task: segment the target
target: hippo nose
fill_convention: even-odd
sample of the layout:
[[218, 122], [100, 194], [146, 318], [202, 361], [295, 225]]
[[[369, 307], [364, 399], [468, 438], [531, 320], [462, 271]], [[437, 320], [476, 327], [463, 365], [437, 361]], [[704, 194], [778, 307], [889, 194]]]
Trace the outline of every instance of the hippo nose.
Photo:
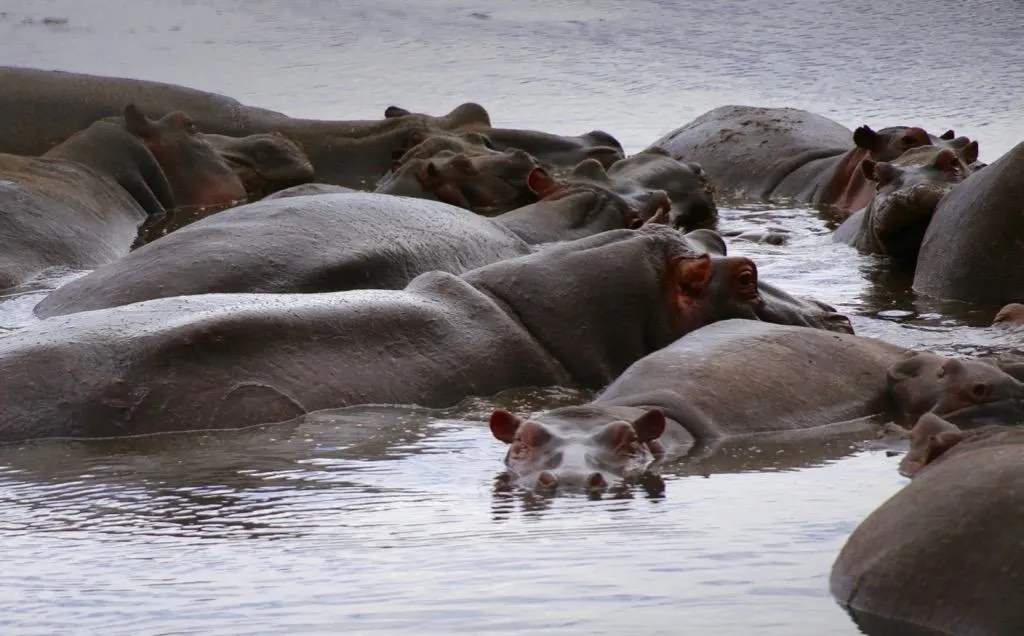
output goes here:
[[552, 488], [556, 486], [558, 482], [558, 478], [554, 474], [549, 471], [542, 471], [538, 476], [537, 481], [538, 485], [547, 488]]
[[607, 483], [602, 474], [598, 472], [594, 472], [587, 477], [585, 481], [588, 488], [595, 489], [606, 487]]

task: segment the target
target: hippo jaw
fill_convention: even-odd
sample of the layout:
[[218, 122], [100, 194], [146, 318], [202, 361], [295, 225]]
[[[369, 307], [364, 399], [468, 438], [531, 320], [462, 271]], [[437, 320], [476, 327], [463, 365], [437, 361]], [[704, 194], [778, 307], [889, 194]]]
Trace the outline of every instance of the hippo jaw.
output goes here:
[[657, 441], [665, 427], [665, 419], [659, 410], [649, 411], [632, 422], [619, 420], [594, 427], [575, 427], [559, 429], [534, 420], [523, 420], [506, 411], [496, 410], [490, 417], [491, 430], [495, 437], [509, 444], [505, 459], [506, 472], [502, 481], [523, 488], [544, 491], [572, 491], [599, 492], [614, 484], [630, 482], [644, 475], [661, 451]]

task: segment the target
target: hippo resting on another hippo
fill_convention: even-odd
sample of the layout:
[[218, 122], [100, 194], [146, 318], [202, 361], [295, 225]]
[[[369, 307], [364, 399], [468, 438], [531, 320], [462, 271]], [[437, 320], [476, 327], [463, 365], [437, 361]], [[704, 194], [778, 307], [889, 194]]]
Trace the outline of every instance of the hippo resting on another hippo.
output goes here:
[[[710, 452], [723, 440], [819, 437], [860, 424], [867, 431], [875, 424], [864, 419], [880, 415], [894, 416], [926, 407], [942, 415], [949, 408], [961, 410], [962, 399], [936, 391], [931, 405], [923, 405], [919, 399], [928, 380], [909, 375], [903, 380], [923, 389], [917, 392], [895, 390], [889, 371], [918, 355], [882, 341], [804, 328], [732, 319], [708, 325], [634, 363], [588, 405], [559, 408], [525, 420], [500, 409], [489, 418], [494, 437], [511, 445], [505, 463], [522, 484], [550, 486], [569, 479], [597, 487], [645, 466], [653, 457], [668, 459], [686, 454]], [[1024, 391], [1009, 398], [996, 390], [984, 395], [967, 396], [978, 400], [974, 414], [1002, 411], [1006, 399], [1020, 398]], [[945, 384], [939, 388], [957, 392], [960, 384]], [[985, 374], [996, 367], [968, 368]], [[903, 404], [907, 397], [919, 400], [914, 405]], [[1000, 381], [1017, 382], [1007, 376]]]
[[970, 174], [970, 153], [976, 157], [977, 143], [972, 141], [973, 154], [968, 150], [965, 156], [951, 149], [932, 146], [913, 148], [892, 162], [875, 162], [869, 159], [862, 160], [861, 169], [866, 177], [877, 184], [877, 192], [869, 204], [856, 212], [840, 225], [832, 236], [835, 241], [846, 243], [863, 252], [884, 254], [915, 265], [922, 240], [937, 206], [943, 197]]
[[[464, 103], [442, 117], [415, 116], [369, 121], [328, 121], [293, 118], [278, 112], [244, 105], [229, 97], [176, 85], [142, 80], [13, 67], [0, 67], [0, 84], [4, 89], [0, 96], [0, 151], [28, 155], [41, 154], [76, 132], [103, 118], [119, 115], [125, 104], [134, 103], [146, 112], [161, 115], [177, 110], [188, 112], [203, 132], [239, 137], [276, 132], [285, 135], [303, 147], [316, 171], [317, 179], [322, 182], [362, 189], [373, 189], [377, 178], [389, 171], [395, 150], [408, 147], [411, 135], [440, 129], [489, 128], [491, 119], [482, 105]], [[37, 117], [38, 112], [46, 112], [46, 118]]]
[[925, 416], [914, 429], [919, 433], [919, 453], [911, 471], [913, 481], [872, 512], [852, 533], [834, 563], [830, 577], [830, 591], [858, 622], [872, 625], [865, 633], [912, 633], [901, 626], [920, 627], [955, 636], [992, 636], [1024, 633], [1024, 603], [1020, 603], [1024, 572], [1024, 552], [1018, 530], [1024, 525], [1024, 498], [1020, 486], [1024, 477], [1024, 429], [994, 425], [965, 432], [934, 416]]
[[246, 193], [237, 176], [198, 131], [188, 115], [176, 111], [157, 121], [150, 120], [133, 106], [127, 106], [123, 124], [100, 120], [38, 158], [0, 154], [0, 289], [17, 285], [47, 268], [57, 266], [87, 270], [124, 257], [134, 243], [159, 230], [174, 213], [218, 209], [244, 201]]
[[245, 186], [250, 202], [258, 200], [276, 192], [315, 181], [315, 171], [304, 151], [297, 143], [278, 133], [265, 133], [239, 138], [222, 135], [208, 134], [204, 136], [236, 172]]
[[913, 284], [913, 290], [936, 298], [997, 305], [1019, 301], [1024, 295], [1024, 269], [1021, 265], [1024, 254], [1019, 240], [1024, 234], [1024, 143], [1020, 143], [987, 167], [972, 174], [941, 200], [925, 234], [917, 263]]
[[453, 405], [468, 395], [490, 395], [509, 388], [531, 386], [575, 386], [596, 389], [606, 385], [637, 359], [708, 323], [733, 317], [755, 318], [759, 299], [755, 266], [746, 258], [715, 258], [696, 254], [683, 234], [657, 224], [637, 230], [613, 231], [479, 268], [459, 276], [433, 271], [415, 278], [403, 291], [375, 290], [318, 294], [211, 294], [163, 299], [45, 320], [0, 339], [0, 385], [5, 387], [0, 419], [0, 439], [8, 441], [52, 437], [98, 437], [245, 426], [284, 421], [312, 411], [364, 403], [412, 403], [433, 407]]
[[794, 200], [826, 209], [844, 217], [867, 205], [874, 196], [874, 187], [859, 168], [860, 160], [892, 161], [911, 148], [943, 142], [958, 146], [968, 143], [965, 138], [954, 139], [953, 131], [948, 131], [938, 138], [920, 128], [903, 126], [885, 128], [877, 132], [866, 125], [852, 131], [834, 121], [806, 111], [789, 108], [763, 108], [733, 105], [716, 108], [664, 136], [653, 144], [688, 162], [698, 162], [722, 195], [763, 200]]

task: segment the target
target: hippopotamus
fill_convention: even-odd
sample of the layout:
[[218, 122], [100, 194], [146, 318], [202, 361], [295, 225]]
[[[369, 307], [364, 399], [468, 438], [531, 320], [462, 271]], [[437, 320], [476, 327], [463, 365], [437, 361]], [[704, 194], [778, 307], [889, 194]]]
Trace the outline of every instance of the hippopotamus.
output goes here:
[[[862, 252], [888, 255], [900, 261], [915, 264], [922, 240], [939, 201], [970, 174], [969, 161], [952, 149], [935, 146], [921, 146], [910, 150], [891, 162], [876, 162], [866, 158], [859, 164], [865, 176], [877, 184], [877, 193], [868, 205], [847, 218], [834, 232], [833, 240], [851, 245]], [[977, 143], [971, 141], [974, 157], [977, 153]]]
[[297, 143], [278, 133], [265, 133], [239, 138], [224, 135], [208, 134], [204, 136], [233, 168], [245, 186], [249, 201], [255, 201], [282, 190], [312, 182], [315, 178], [315, 171], [304, 151]]
[[[0, 83], [4, 88], [0, 101], [0, 152], [30, 155], [40, 154], [99, 119], [118, 115], [126, 103], [134, 103], [146, 112], [161, 116], [176, 109], [188, 112], [203, 132], [240, 137], [261, 133], [279, 132], [301, 145], [314, 167], [317, 181], [371, 191], [378, 178], [389, 171], [395, 150], [408, 147], [410, 135], [439, 129], [456, 131], [465, 127], [486, 129], [491, 123], [487, 112], [480, 104], [464, 103], [442, 117], [415, 115], [394, 119], [359, 121], [336, 121], [293, 118], [279, 112], [245, 105], [229, 97], [176, 85], [142, 80], [14, 67], [0, 67]], [[38, 112], [48, 113], [46, 118], [37, 117]]]
[[427, 159], [412, 158], [396, 165], [394, 170], [378, 182], [374, 192], [442, 201], [487, 216], [498, 215], [536, 202], [555, 187], [555, 182], [531, 155], [520, 149], [483, 154], [469, 155], [443, 151]]
[[1019, 301], [1024, 295], [1024, 268], [1017, 265], [1021, 252], [1018, 238], [1024, 234], [1024, 217], [1021, 213], [1024, 196], [1024, 143], [1020, 143], [988, 166], [973, 173], [941, 200], [924, 236], [913, 281], [914, 291], [941, 299], [998, 305]]
[[[501, 151], [513, 149], [523, 150], [538, 159], [542, 165], [556, 173], [569, 170], [584, 159], [593, 158], [600, 162], [604, 167], [608, 167], [625, 156], [620, 142], [607, 132], [596, 130], [577, 136], [565, 136], [530, 130], [493, 128], [489, 120], [485, 125], [465, 126], [462, 130], [481, 133], [486, 137], [485, 144], [494, 149]], [[384, 111], [385, 118], [391, 120], [402, 120], [408, 117], [431, 117], [428, 115], [416, 114], [397, 106], [390, 106]]]
[[133, 244], [177, 214], [213, 211], [244, 201], [247, 193], [237, 176], [198, 131], [188, 115], [176, 111], [154, 122], [133, 105], [127, 106], [123, 124], [100, 120], [37, 158], [0, 154], [0, 289], [20, 284], [51, 266], [90, 269], [126, 256]]
[[497, 439], [510, 445], [505, 461], [509, 474], [522, 485], [550, 487], [568, 482], [597, 488], [634, 475], [656, 458], [664, 461], [699, 452], [725, 439], [813, 429], [824, 434], [833, 426], [864, 419], [889, 412], [886, 369], [900, 359], [906, 349], [874, 339], [792, 326], [745, 320], [722, 320], [697, 329], [673, 343], [635, 362], [587, 405], [557, 408], [525, 419], [499, 408], [490, 415], [490, 429]]
[[998, 311], [993, 320], [992, 326], [1001, 327], [1003, 328], [1024, 326], [1024, 304], [1018, 303], [1011, 303], [1004, 306]]
[[359, 191], [354, 189], [336, 185], [314, 182], [295, 186], [283, 189], [263, 197], [264, 200], [277, 199], [304, 196], [327, 194], [354, 193]]
[[633, 362], [714, 320], [753, 316], [758, 297], [755, 267], [746, 258], [713, 259], [711, 255], [695, 253], [685, 235], [660, 224], [633, 230], [617, 230], [558, 245], [456, 275], [435, 270], [418, 276], [403, 290], [365, 290], [316, 294], [209, 294], [161, 299], [42, 320], [0, 339], [0, 383], [6, 391], [0, 415], [0, 441], [61, 437], [105, 437], [173, 431], [239, 427], [290, 420], [311, 411], [366, 403], [411, 404], [438, 408], [452, 405], [471, 395], [485, 396], [516, 387], [563, 386], [596, 389], [608, 384]]
[[610, 178], [617, 181], [625, 180], [635, 182], [646, 188], [660, 189], [666, 192], [671, 202], [669, 224], [687, 231], [715, 227], [718, 215], [713, 191], [700, 164], [680, 162], [660, 148], [649, 148], [641, 152], [618, 161], [608, 168], [607, 173]]
[[976, 636], [1024, 633], [1024, 605], [1020, 604], [1021, 574], [1024, 570], [1024, 553], [1017, 530], [1024, 522], [1024, 511], [1018, 486], [1024, 478], [1024, 429], [996, 425], [966, 432], [934, 418], [922, 419], [923, 425], [934, 430], [924, 440], [925, 450], [911, 482], [876, 509], [854, 529], [831, 568], [829, 587], [834, 597], [858, 620], [862, 615], [881, 626], [867, 633], [916, 633], [899, 627], [905, 625], [930, 629], [934, 633]]
[[843, 218], [867, 205], [874, 196], [874, 186], [858, 167], [865, 157], [875, 161], [892, 161], [911, 148], [934, 144], [933, 140], [953, 140], [952, 130], [937, 138], [920, 127], [901, 126], [889, 127], [876, 131], [865, 124], [853, 131], [830, 119], [799, 109], [729, 105], [716, 108], [664, 136], [652, 144], [687, 162], [697, 162], [722, 196], [761, 200], [791, 200], [816, 206]]
[[426, 133], [414, 133], [409, 138], [409, 147], [396, 150], [394, 156], [395, 164], [400, 165], [412, 159], [429, 159], [443, 152], [468, 155], [493, 154], [501, 152], [495, 149], [489, 138], [483, 132], [457, 132], [439, 130]]

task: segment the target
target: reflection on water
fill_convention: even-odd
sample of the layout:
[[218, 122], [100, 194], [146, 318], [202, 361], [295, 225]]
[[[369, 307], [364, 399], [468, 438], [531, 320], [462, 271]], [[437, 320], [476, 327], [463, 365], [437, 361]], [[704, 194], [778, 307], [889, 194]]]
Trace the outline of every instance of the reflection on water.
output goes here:
[[[241, 431], [97, 443], [41, 443], [0, 448], [0, 621], [5, 633], [202, 634], [395, 633], [722, 634], [843, 635], [859, 630], [827, 594], [827, 573], [838, 549], [859, 520], [905, 483], [883, 450], [865, 450], [855, 431], [826, 444], [718, 444], [660, 470], [662, 482], [614, 489], [600, 497], [548, 497], [494, 487], [505, 450], [484, 424], [495, 406], [522, 413], [587, 401], [589, 394], [560, 390], [512, 393], [443, 411], [383, 406], [319, 413], [288, 424]], [[1016, 0], [914, 0], [881, 8], [830, 0], [695, 3], [593, 0], [494, 2], [452, 0], [328, 2], [324, 0], [6, 0], [0, 8], [0, 63], [141, 77], [192, 85], [302, 117], [376, 118], [392, 103], [427, 112], [445, 112], [463, 100], [487, 105], [496, 124], [576, 134], [598, 127], [613, 133], [633, 152], [715, 105], [738, 103], [808, 108], [851, 126], [908, 123], [977, 137], [988, 162], [1024, 138], [1018, 115], [1024, 78], [1023, 5]], [[1020, 335], [986, 328], [997, 308], [932, 302], [909, 293], [908, 274], [892, 271], [885, 259], [831, 243], [827, 222], [809, 210], [744, 206], [722, 210], [723, 231], [778, 229], [791, 237], [785, 246], [731, 239], [730, 251], [754, 258], [763, 277], [797, 294], [817, 296], [851, 315], [858, 333], [947, 353], [971, 354], [1017, 349]], [[0, 299], [0, 333], [32, 321], [31, 308], [45, 292], [81, 273], [54, 272]]]

